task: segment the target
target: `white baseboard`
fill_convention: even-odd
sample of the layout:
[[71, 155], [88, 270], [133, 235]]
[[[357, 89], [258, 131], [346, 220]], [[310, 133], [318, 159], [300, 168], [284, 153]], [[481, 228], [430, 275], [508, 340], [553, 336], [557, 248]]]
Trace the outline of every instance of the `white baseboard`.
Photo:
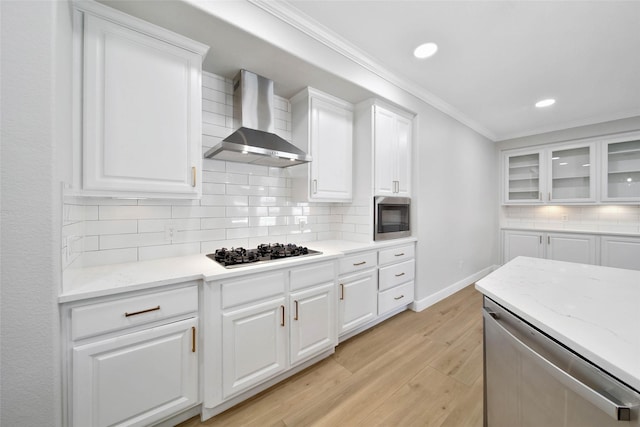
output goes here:
[[499, 265], [492, 265], [461, 280], [427, 297], [420, 300], [415, 300], [410, 307], [414, 311], [418, 312], [423, 310], [451, 295], [482, 278], [490, 273], [499, 267]]

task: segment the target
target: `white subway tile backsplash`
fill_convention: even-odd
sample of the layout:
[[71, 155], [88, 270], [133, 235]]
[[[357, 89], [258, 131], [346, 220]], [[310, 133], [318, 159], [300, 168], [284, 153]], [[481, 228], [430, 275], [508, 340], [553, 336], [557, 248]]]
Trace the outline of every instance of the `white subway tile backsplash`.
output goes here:
[[[110, 264], [200, 253], [210, 253], [221, 247], [254, 247], [261, 243], [299, 243], [322, 239], [346, 238], [358, 241], [370, 241], [369, 198], [341, 204], [321, 203], [302, 203], [291, 200], [292, 182], [292, 169], [228, 162], [204, 158], [201, 173], [203, 194], [201, 200], [168, 200], [148, 199], [132, 200], [105, 198], [65, 197], [62, 232], [64, 245], [71, 241], [72, 257], [62, 259], [64, 268]], [[232, 107], [232, 80], [205, 72], [202, 77], [203, 93], [202, 107], [203, 153], [218, 143], [233, 131]], [[289, 101], [276, 95], [274, 109], [276, 133], [291, 142], [291, 110]], [[631, 224], [636, 211], [631, 210], [615, 219], [624, 224]]]
[[[127, 219], [143, 219], [166, 218], [171, 218], [172, 206], [99, 206], [99, 213], [98, 217], [90, 219], [108, 220]], [[190, 208], [182, 208], [186, 210]]]
[[149, 260], [168, 257], [172, 257], [192, 255], [200, 253], [200, 242], [190, 243], [144, 247], [138, 248], [140, 261]]
[[86, 235], [102, 235], [115, 234], [134, 233], [138, 232], [138, 222], [135, 220], [99, 220], [95, 221], [88, 221], [84, 222]]

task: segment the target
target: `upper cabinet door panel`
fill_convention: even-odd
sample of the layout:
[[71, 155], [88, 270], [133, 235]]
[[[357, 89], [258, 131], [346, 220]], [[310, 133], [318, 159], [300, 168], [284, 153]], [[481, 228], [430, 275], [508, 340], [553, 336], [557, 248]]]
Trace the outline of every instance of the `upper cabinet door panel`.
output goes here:
[[395, 114], [378, 106], [375, 106], [374, 142], [375, 152], [374, 151], [375, 191], [376, 195], [391, 195], [395, 193], [395, 180], [396, 163], [394, 160], [397, 154], [394, 149], [396, 146]]
[[564, 148], [561, 147], [548, 151], [548, 163], [550, 167], [548, 202], [588, 202], [596, 200], [595, 189], [595, 152], [593, 144], [576, 146]]
[[542, 203], [542, 167], [541, 163], [542, 159], [542, 155], [541, 151], [534, 151], [515, 154], [506, 154], [504, 158], [505, 190], [504, 197], [505, 203]]
[[396, 174], [397, 179], [396, 190], [396, 195], [402, 197], [409, 197], [411, 192], [410, 190], [411, 182], [411, 152], [412, 130], [412, 121], [398, 115], [397, 122], [397, 152], [398, 160], [396, 164], [397, 169]]
[[84, 21], [83, 161], [83, 189], [91, 190], [162, 193], [162, 195], [179, 194], [198, 197], [200, 190], [197, 177], [201, 169], [201, 55], [156, 38], [86, 13]]
[[311, 198], [324, 199], [350, 200], [352, 196], [352, 134], [353, 112], [326, 100], [316, 97], [311, 99], [312, 122], [311, 153], [313, 160], [311, 165], [313, 184]]
[[636, 139], [631, 141], [613, 142], [606, 143], [603, 148], [603, 177], [602, 194], [603, 200], [617, 202], [636, 202], [640, 201], [640, 140]]

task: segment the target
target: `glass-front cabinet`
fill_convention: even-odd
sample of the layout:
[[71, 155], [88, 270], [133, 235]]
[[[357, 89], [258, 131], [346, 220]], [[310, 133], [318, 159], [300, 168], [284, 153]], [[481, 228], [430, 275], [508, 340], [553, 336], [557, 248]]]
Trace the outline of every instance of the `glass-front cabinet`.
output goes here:
[[628, 141], [606, 142], [603, 147], [603, 160], [602, 164], [603, 174], [602, 197], [603, 201], [620, 202], [627, 202], [640, 201], [640, 139]]
[[550, 166], [549, 171], [547, 198], [547, 202], [563, 202], [567, 203], [578, 202], [596, 202], [595, 167], [595, 146], [592, 144], [565, 146], [547, 150], [547, 161]]
[[543, 181], [543, 168], [542, 166], [543, 152], [540, 150], [536, 151], [519, 151], [504, 155], [504, 162], [505, 184], [504, 199], [506, 203], [542, 203]]

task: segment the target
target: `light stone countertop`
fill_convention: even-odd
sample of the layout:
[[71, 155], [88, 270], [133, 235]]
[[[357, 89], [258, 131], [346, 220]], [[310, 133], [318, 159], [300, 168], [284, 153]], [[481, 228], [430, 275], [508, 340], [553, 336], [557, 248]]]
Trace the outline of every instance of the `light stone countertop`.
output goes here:
[[563, 233], [582, 234], [606, 236], [627, 237], [640, 237], [640, 231], [614, 231], [602, 229], [603, 230], [595, 230], [587, 228], [582, 229], [576, 228], [562, 228], [550, 226], [529, 227], [525, 226], [502, 226], [501, 230], [525, 231], [538, 232]]
[[620, 380], [640, 391], [640, 271], [629, 270], [525, 257], [517, 257], [476, 283], [476, 288], [484, 294]]
[[311, 249], [321, 251], [319, 255], [295, 257], [269, 262], [262, 262], [231, 269], [227, 269], [202, 254], [126, 263], [66, 270], [64, 276], [63, 290], [58, 299], [59, 304], [133, 291], [148, 289], [195, 280], [213, 281], [255, 273], [259, 273], [281, 268], [291, 268], [325, 260], [332, 260], [347, 254], [412, 243], [416, 241], [415, 237], [371, 243], [362, 243], [338, 240], [305, 242], [304, 245]]

